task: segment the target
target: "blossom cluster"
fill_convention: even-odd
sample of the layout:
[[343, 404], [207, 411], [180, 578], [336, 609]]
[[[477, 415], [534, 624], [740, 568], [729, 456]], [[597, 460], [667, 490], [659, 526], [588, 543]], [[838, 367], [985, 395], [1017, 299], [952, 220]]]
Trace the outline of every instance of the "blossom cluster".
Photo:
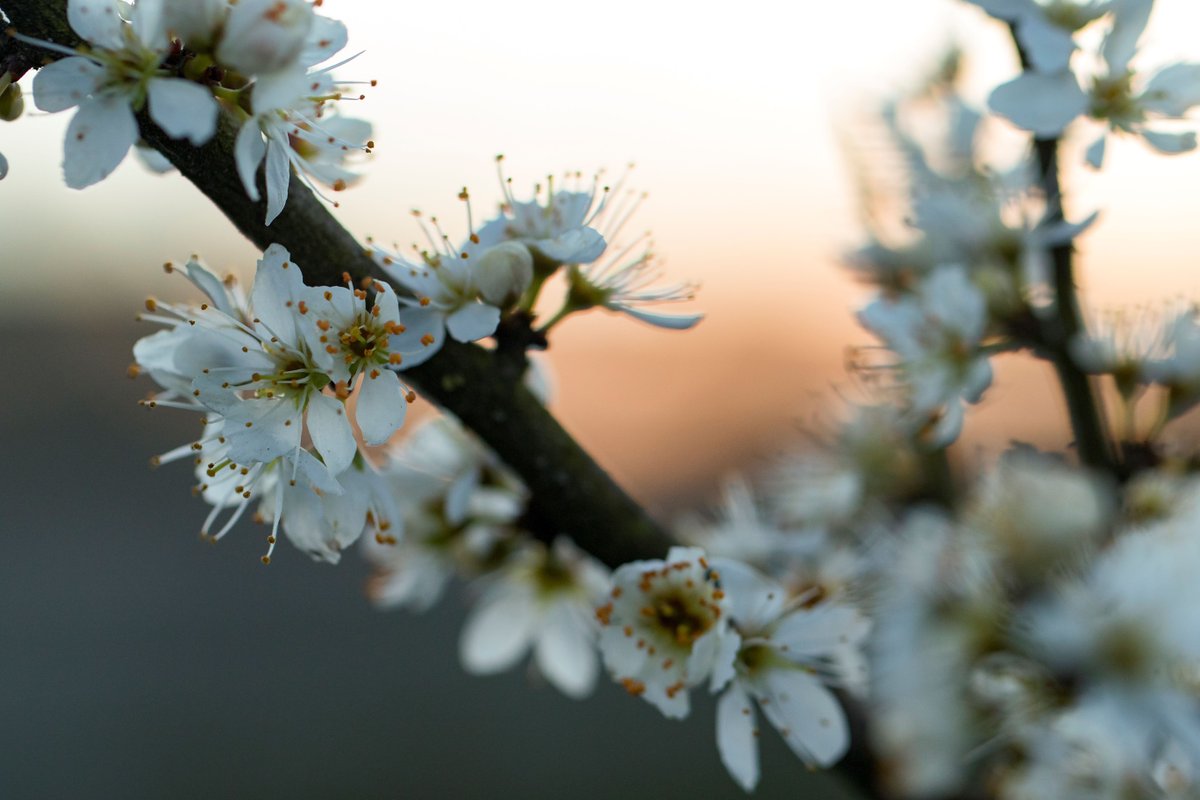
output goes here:
[[[269, 528], [266, 562], [281, 534], [315, 559], [332, 563], [360, 539], [375, 570], [368, 593], [379, 607], [426, 611], [457, 578], [468, 581], [474, 601], [459, 638], [459, 659], [471, 674], [496, 674], [529, 658], [536, 673], [570, 698], [588, 697], [602, 673], [670, 719], [689, 717], [694, 689], [716, 695], [716, 752], [736, 783], [749, 792], [758, 784], [760, 716], [808, 768], [833, 766], [855, 745], [874, 749], [884, 790], [899, 797], [941, 797], [976, 790], [1001, 799], [1200, 796], [1200, 696], [1197, 671], [1200, 496], [1195, 454], [1171, 455], [1161, 438], [1165, 426], [1200, 402], [1200, 328], [1194, 306], [1131, 325], [1124, 315], [1089, 331], [1075, 304], [1070, 252], [1098, 215], [1067, 221], [1056, 166], [1044, 153], [1080, 115], [1107, 126], [1086, 157], [1100, 167], [1108, 130], [1137, 134], [1162, 153], [1195, 149], [1195, 133], [1161, 128], [1200, 103], [1200, 66], [1174, 63], [1144, 79], [1130, 67], [1153, 3], [1143, 0], [970, 0], [1011, 27], [1024, 64], [1022, 75], [991, 92], [990, 109], [1039, 138], [1024, 158], [996, 160], [985, 132], [994, 122], [960, 94], [961, 55], [953, 53], [926, 82], [882, 108], [880, 132], [903, 180], [877, 181], [868, 158], [858, 160], [870, 231], [847, 265], [873, 292], [856, 317], [880, 344], [853, 350], [851, 367], [868, 395], [818, 447], [780, 461], [758, 489], [739, 477], [727, 481], [717, 515], [681, 518], [668, 553], [605, 567], [541, 516], [524, 478], [448, 412], [401, 431], [424, 364], [455, 342], [499, 341], [516, 325], [537, 348], [565, 317], [598, 307], [665, 329], [691, 329], [702, 317], [656, 308], [692, 298], [692, 284], [665, 284], [648, 235], [626, 237], [643, 195], [602, 177], [549, 176], [521, 200], [498, 162], [502, 199], [497, 214], [476, 226], [466, 188], [467, 235], [451, 239], [437, 219], [415, 214], [425, 242], [408, 250], [368, 242], [370, 275], [344, 273], [338, 285], [311, 284], [283, 245], [267, 247], [248, 291], [194, 259], [166, 267], [203, 293], [199, 304], [147, 301], [143, 319], [163, 326], [134, 345], [135, 368], [160, 386], [143, 404], [199, 413], [204, 433], [154, 461], [192, 460], [199, 494], [212, 508], [201, 532], [220, 540], [248, 513]], [[69, 127], [64, 166], [68, 186], [83, 187], [106, 177], [138, 139], [143, 113], [169, 136], [202, 146], [215, 136], [222, 113], [236, 119], [231, 169], [256, 201], [262, 167], [268, 223], [284, 211], [292, 170], [338, 189], [352, 181], [345, 155], [370, 146], [368, 124], [325, 113], [342, 92], [324, 66], [346, 43], [346, 29], [301, 0], [68, 0], [68, 21], [87, 44], [37, 73], [33, 101], [47, 112], [79, 106]], [[977, 478], [965, 479], [947, 450], [961, 435], [967, 410], [990, 389], [996, 355], [1023, 350], [1048, 360], [1091, 399], [1087, 375], [1110, 376], [1127, 417], [1119, 436], [1099, 423], [1103, 456], [1073, 467], [1066, 458], [1016, 444]], [[1149, 430], [1138, 430], [1135, 403], [1152, 391], [1163, 401]], [[558, 283], [562, 304], [542, 322], [544, 288]], [[525, 383], [546, 403], [545, 381], [534, 361]], [[10, 82], [0, 86], [0, 111], [20, 100]], [[867, 715], [867, 736], [851, 742], [853, 716]], [[329, 264], [303, 264], [309, 275], [340, 272]], [[1085, 29], [1103, 34], [1090, 50]]]
[[[566, 315], [594, 307], [608, 308], [663, 327], [687, 328], [699, 321], [700, 315], [676, 316], [644, 310], [644, 304], [689, 297], [686, 289], [646, 289], [655, 278], [649, 251], [628, 262], [629, 246], [611, 256], [608, 238], [619, 232], [604, 225], [610, 210], [607, 192], [553, 190], [520, 204], [507, 195], [497, 215], [455, 245], [433, 219], [424, 229], [430, 245], [411, 260], [377, 246], [372, 251], [383, 279], [367, 278], [356, 284], [346, 272], [340, 286], [309, 286], [286, 248], [274, 244], [262, 254], [250, 292], [243, 292], [233, 277], [221, 281], [195, 258], [180, 269], [168, 263], [167, 271], [185, 276], [207, 299], [197, 306], [148, 300], [142, 318], [166, 327], [134, 345], [135, 371], [148, 373], [164, 390], [144, 402], [149, 407], [175, 407], [202, 413], [206, 425], [202, 438], [157, 457], [158, 464], [190, 456], [195, 463], [199, 492], [213, 507], [201, 534], [220, 540], [256, 501], [258, 520], [271, 522], [268, 561], [280, 528], [297, 546], [319, 559], [336, 563], [342, 550], [371, 528], [381, 540], [397, 543], [403, 514], [369, 452], [385, 445], [400, 428], [416, 394], [398, 375], [436, 356], [448, 336], [463, 343], [493, 336], [504, 314], [530, 313], [542, 283], [561, 268], [571, 273], [563, 308], [540, 330], [542, 335]], [[460, 511], [457, 502], [451, 519], [457, 524]]]
[[341, 191], [358, 177], [344, 166], [348, 155], [372, 148], [370, 123], [327, 112], [346, 90], [329, 74], [338, 64], [322, 67], [348, 42], [344, 24], [314, 12], [314, 4], [299, 0], [140, 0], [132, 5], [114, 0], [70, 0], [67, 9], [70, 26], [86, 42], [78, 52], [59, 44], [16, 36], [51, 51], [67, 55], [39, 70], [33, 82], [33, 99], [38, 108], [52, 113], [78, 107], [67, 129], [63, 167], [66, 184], [81, 189], [107, 178], [140, 137], [138, 114], [144, 113], [169, 136], [199, 146], [215, 136], [222, 106], [238, 127], [234, 151], [236, 170], [251, 200], [261, 199], [256, 175], [263, 164], [268, 225], [284, 210], [293, 166], [312, 189], [314, 180]]
[[[1160, 153], [1175, 154], [1196, 149], [1196, 132], [1162, 127], [1161, 122], [1184, 119], [1200, 102], [1200, 64], [1180, 62], [1164, 66], [1146, 76], [1132, 64], [1138, 52], [1138, 44], [1152, 11], [1154, 0], [968, 0], [994, 16], [1012, 25], [1026, 65], [1020, 76], [995, 88], [989, 106], [1019, 127], [1045, 137], [1057, 136], [1078, 117], [1085, 117], [1105, 127], [1087, 148], [1086, 161], [1097, 169], [1103, 164], [1108, 131], [1135, 134]], [[1103, 26], [1103, 39], [1097, 52], [1089, 52], [1078, 46], [1079, 33], [1094, 25]]]

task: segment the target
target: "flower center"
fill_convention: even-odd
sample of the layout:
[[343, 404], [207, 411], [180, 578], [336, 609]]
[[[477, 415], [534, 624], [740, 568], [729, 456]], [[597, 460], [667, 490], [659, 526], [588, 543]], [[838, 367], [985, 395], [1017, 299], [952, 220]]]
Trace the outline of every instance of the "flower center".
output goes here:
[[653, 603], [643, 609], [643, 613], [672, 640], [681, 647], [688, 648], [711, 628], [716, 621], [716, 617], [707, 609], [696, 604], [689, 598], [679, 593], [674, 593], [654, 598]]

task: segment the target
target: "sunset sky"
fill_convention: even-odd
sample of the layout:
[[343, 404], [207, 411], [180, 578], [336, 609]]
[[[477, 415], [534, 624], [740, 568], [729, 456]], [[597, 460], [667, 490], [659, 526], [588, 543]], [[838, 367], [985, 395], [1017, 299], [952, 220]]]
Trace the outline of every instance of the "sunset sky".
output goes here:
[[[450, 235], [466, 233], [458, 189], [470, 186], [477, 215], [488, 214], [500, 196], [492, 157], [502, 151], [519, 196], [550, 171], [636, 168], [630, 183], [650, 193], [632, 228], [651, 229], [671, 275], [703, 284], [696, 306], [709, 314], [699, 329], [682, 335], [600, 315], [564, 324], [551, 348], [562, 418], [622, 477], [646, 497], [713, 483], [718, 472], [744, 459], [761, 458], [816, 417], [834, 418], [845, 346], [869, 341], [850, 316], [864, 292], [837, 269], [838, 258], [857, 240], [854, 202], [839, 141], [886, 91], [916, 79], [955, 40], [968, 50], [977, 95], [1015, 73], [1015, 61], [1004, 31], [976, 10], [948, 0], [862, 0], [796, 4], [783, 16], [779, 4], [749, 1], [721, 14], [705, 14], [701, 5], [634, 2], [576, 5], [551, 2], [393, 4], [326, 0], [323, 12], [346, 21], [358, 59], [337, 71], [342, 78], [378, 79], [367, 100], [346, 110], [375, 122], [377, 147], [360, 185], [340, 195], [339, 217], [354, 234], [405, 244], [416, 236], [407, 212], [415, 206], [441, 216]], [[215, 268], [249, 274], [256, 254], [193, 187], [177, 177], [152, 177], [130, 158], [110, 179], [83, 192], [67, 190], [60, 179], [61, 137], [69, 116], [32, 113], [15, 125], [0, 125], [0, 150], [10, 159], [11, 173], [0, 187], [4, 257], [0, 266], [0, 312], [43, 314], [52, 301], [87, 319], [135, 311], [144, 295], [182, 292], [157, 266], [197, 251]], [[1134, 142], [1118, 142], [1103, 173], [1072, 176], [1076, 213], [1102, 209], [1101, 223], [1080, 242], [1082, 283], [1094, 308], [1200, 294], [1195, 265], [1200, 237], [1193, 195], [1200, 183], [1200, 155], [1163, 159]], [[971, 427], [969, 443], [1043, 436], [1061, 422], [1048, 371], [1010, 359], [1000, 364], [999, 382]], [[1200, 10], [1188, 0], [1158, 0], [1143, 65], [1192, 55]]]

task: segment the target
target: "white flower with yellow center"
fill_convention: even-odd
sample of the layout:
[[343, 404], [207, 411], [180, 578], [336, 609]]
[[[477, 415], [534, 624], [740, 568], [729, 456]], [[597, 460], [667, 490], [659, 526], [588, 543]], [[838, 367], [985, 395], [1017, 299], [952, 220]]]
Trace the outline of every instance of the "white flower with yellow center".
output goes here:
[[1179, 62], [1145, 75], [1130, 66], [1151, 11], [1153, 0], [1123, 0], [1110, 3], [1111, 23], [1100, 50], [1098, 63], [1082, 81], [1067, 67], [1066, 58], [1061, 58], [1061, 69], [1051, 72], [1028, 70], [1015, 79], [996, 88], [989, 99], [989, 106], [1019, 127], [1043, 137], [1057, 136], [1077, 117], [1086, 116], [1106, 126], [1106, 130], [1088, 147], [1086, 159], [1096, 169], [1103, 164], [1108, 131], [1135, 134], [1160, 153], [1175, 154], [1194, 150], [1197, 144], [1195, 131], [1164, 129], [1157, 124], [1165, 120], [1183, 120], [1200, 101], [1200, 64]]
[[460, 640], [460, 657], [467, 671], [477, 674], [489, 674], [509, 669], [532, 647], [536, 666], [543, 676], [570, 698], [583, 698], [592, 692], [599, 669], [595, 648], [597, 626], [592, 610], [607, 588], [607, 570], [561, 538], [550, 548], [533, 543], [512, 554], [503, 568], [486, 579], [492, 581], [467, 619]]
[[[501, 316], [501, 309], [488, 300], [484, 290], [495, 274], [488, 262], [498, 258], [506, 262], [513, 260], [515, 247], [518, 254], [524, 251], [524, 245], [513, 243], [485, 246], [473, 232], [461, 247], [454, 248], [433, 217], [431, 230], [420, 224], [431, 248], [424, 251], [413, 245], [417, 258], [410, 260], [397, 253], [375, 246], [375, 259], [394, 282], [408, 290], [414, 298], [403, 300], [409, 307], [403, 315], [407, 330], [401, 338], [405, 349], [413, 351], [413, 356], [405, 359], [406, 366], [414, 366], [430, 358], [441, 348], [447, 333], [458, 342], [471, 342], [494, 334]], [[465, 189], [459, 198], [467, 200]], [[414, 211], [414, 215], [420, 222], [420, 214]]]
[[715, 671], [726, 674], [736, 652], [729, 649], [728, 602], [717, 575], [699, 548], [672, 547], [665, 560], [649, 560], [627, 563], [614, 572], [609, 601], [595, 611], [602, 626], [599, 643], [606, 668], [632, 694], [643, 697], [669, 718], [684, 718], [690, 710], [688, 690], [709, 678]]
[[304, 484], [334, 495], [343, 491], [335, 478], [352, 465], [359, 451], [342, 400], [324, 392], [331, 379], [315, 362], [302, 330], [309, 311], [300, 271], [284, 248], [274, 244], [262, 255], [249, 301], [193, 261], [185, 273], [211, 300], [195, 308], [148, 301], [149, 312], [141, 317], [169, 327], [135, 344], [137, 363], [167, 390], [145, 404], [203, 411], [210, 423], [205, 439], [188, 445], [192, 450], [215, 452], [202, 466], [212, 475], [241, 474], [239, 507], [253, 495], [249, 486], [285, 461], [289, 486], [300, 475]]
[[861, 691], [866, 685], [866, 661], [861, 649], [870, 627], [867, 619], [851, 607], [832, 602], [815, 602], [809, 597], [790, 598], [784, 588], [744, 564], [726, 559], [714, 559], [713, 567], [720, 575], [721, 586], [728, 594], [732, 629], [728, 645], [737, 655], [731, 665], [722, 660], [712, 679], [714, 686], [729, 683], [717, 706], [717, 739], [722, 761], [736, 781], [747, 791], [754, 789], [759, 775], [756, 721], [752, 699], [793, 750], [809, 767], [826, 767], [839, 760], [849, 746], [848, 724], [842, 708], [828, 686]]
[[[601, 257], [607, 245], [606, 237], [599, 229], [609, 224], [611, 234], [618, 232], [621, 225], [636, 208], [636, 201], [618, 215], [613, 215], [612, 193], [607, 186], [601, 188], [598, 175], [589, 189], [556, 187], [554, 176], [547, 177], [545, 185], [535, 185], [532, 200], [518, 201], [512, 193], [511, 179], [506, 179], [501, 169], [500, 180], [505, 199], [498, 216], [482, 225], [477, 234], [484, 245], [489, 246], [507, 241], [520, 241], [544, 261], [549, 271], [562, 264], [587, 264]], [[566, 182], [579, 183], [579, 174], [567, 177]], [[500, 170], [504, 157], [498, 156], [497, 164]]]
[[345, 275], [346, 287], [316, 287], [308, 290], [308, 320], [311, 324], [305, 328], [314, 361], [330, 378], [338, 395], [347, 396], [352, 390], [357, 393], [356, 420], [367, 445], [379, 445], [387, 441], [403, 424], [408, 404], [415, 400], [415, 393], [401, 382], [394, 370], [403, 364], [405, 355], [396, 345], [401, 335], [406, 332], [395, 293], [388, 285], [374, 281], [375, 298], [368, 309], [366, 290], [354, 288], [349, 276]]
[[148, 106], [150, 118], [172, 138], [184, 138], [194, 145], [206, 143], [216, 131], [218, 105], [207, 87], [175, 76], [166, 63], [171, 55], [171, 41], [163, 28], [158, 2], [141, 2], [132, 7], [130, 23], [121, 18], [119, 0], [69, 0], [67, 9], [69, 24], [90, 45], [85, 54], [46, 42], [18, 37], [35, 45], [68, 55], [40, 69], [33, 81], [34, 101], [40, 110], [54, 112], [80, 107], [67, 128], [63, 166], [65, 181], [70, 188], [83, 188], [106, 178], [120, 163], [139, 136], [135, 113]]
[[347, 36], [344, 24], [313, 14], [313, 22], [303, 46], [293, 60], [284, 66], [256, 76], [250, 86], [249, 114], [236, 137], [234, 151], [236, 168], [248, 196], [256, 202], [260, 199], [256, 178], [259, 166], [265, 162], [266, 224], [270, 225], [286, 206], [292, 169], [312, 191], [325, 199], [312, 180], [331, 186], [335, 192], [345, 189], [360, 176], [342, 166], [349, 156], [357, 152], [371, 152], [371, 123], [342, 116], [325, 117], [328, 106], [345, 98], [343, 82], [335, 82], [330, 72], [346, 61], [317, 69], [312, 69], [345, 47]]

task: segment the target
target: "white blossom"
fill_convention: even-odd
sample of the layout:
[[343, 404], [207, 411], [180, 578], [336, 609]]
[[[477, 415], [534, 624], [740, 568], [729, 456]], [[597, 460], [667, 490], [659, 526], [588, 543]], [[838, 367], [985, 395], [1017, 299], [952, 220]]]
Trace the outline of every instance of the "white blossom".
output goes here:
[[[494, 334], [500, 319], [502, 309], [484, 300], [478, 265], [487, 261], [492, 248], [503, 247], [506, 251], [495, 258], [512, 258], [511, 244], [484, 245], [473, 232], [461, 246], [453, 247], [432, 218], [437, 236], [423, 226], [430, 249], [418, 250], [414, 244], [417, 258], [411, 260], [376, 245], [374, 252], [375, 259], [393, 281], [409, 291], [414, 296], [403, 300], [409, 307], [406, 317], [408, 336], [416, 339], [405, 346], [416, 352], [404, 362], [410, 367], [423, 362], [440, 350], [447, 333], [459, 342], [474, 341]], [[489, 274], [485, 280], [489, 282], [493, 276]]]
[[962, 266], [945, 266], [936, 270], [923, 279], [912, 294], [893, 299], [882, 296], [858, 313], [859, 321], [884, 341], [899, 357], [899, 367], [911, 392], [909, 402], [920, 423], [933, 425], [931, 437], [935, 443], [945, 444], [956, 438], [961, 428], [963, 416], [962, 401], [976, 403], [991, 382], [992, 372], [988, 358], [980, 348], [988, 320], [986, 300]]
[[835, 603], [807, 604], [807, 597], [790, 598], [783, 587], [741, 563], [725, 559], [714, 559], [713, 566], [720, 575], [721, 586], [728, 594], [731, 619], [730, 647], [737, 651], [734, 663], [719, 666], [726, 674], [714, 674], [714, 685], [729, 683], [717, 705], [717, 739], [722, 761], [736, 781], [749, 792], [758, 781], [757, 726], [752, 699], [793, 750], [807, 765], [825, 767], [839, 760], [849, 746], [849, 726], [839, 703], [827, 686], [860, 690], [866, 687], [866, 663], [860, 647], [869, 631], [869, 622], [855, 609]]
[[90, 46], [83, 54], [31, 39], [34, 44], [65, 52], [68, 56], [45, 66], [35, 76], [33, 86], [35, 104], [43, 111], [56, 112], [79, 106], [67, 129], [63, 166], [65, 181], [70, 188], [83, 188], [105, 179], [120, 163], [139, 136], [135, 113], [148, 106], [150, 119], [173, 138], [184, 138], [194, 145], [206, 143], [215, 133], [219, 107], [208, 88], [176, 76], [163, 66], [171, 43], [161, 25], [156, 2], [134, 4], [129, 23], [121, 18], [119, 0], [70, 0], [67, 8], [70, 25]]
[[[1162, 120], [1182, 120], [1200, 101], [1200, 63], [1175, 63], [1148, 74], [1130, 67], [1152, 7], [1152, 0], [1116, 0], [1110, 4], [1111, 24], [1099, 53], [1099, 65], [1080, 82], [1076, 74], [1065, 67], [1053, 72], [1026, 70], [1021, 76], [996, 88], [988, 101], [991, 108], [1018, 126], [1044, 137], [1056, 137], [1076, 118], [1084, 114], [1104, 124], [1108, 130], [1136, 135], [1160, 153], [1173, 154], [1196, 149], [1196, 132], [1174, 130], [1156, 126]], [[1087, 149], [1087, 162], [1098, 169], [1103, 163], [1106, 137], [1104, 133]]]
[[594, 645], [598, 627], [592, 610], [607, 588], [607, 571], [591, 558], [560, 538], [551, 548], [530, 544], [511, 555], [501, 569], [487, 576], [488, 586], [467, 619], [460, 640], [460, 657], [467, 671], [477, 674], [486, 674], [507, 670], [532, 648], [536, 667], [547, 680], [569, 697], [582, 698], [592, 692], [599, 667]]
[[604, 662], [610, 673], [633, 695], [643, 697], [669, 718], [687, 717], [690, 707], [688, 690], [710, 678], [729, 677], [729, 669], [736, 652], [731, 646], [728, 623], [728, 601], [717, 576], [699, 548], [673, 547], [665, 560], [636, 561], [620, 566], [613, 575], [609, 600], [595, 612], [602, 626], [599, 643]]

